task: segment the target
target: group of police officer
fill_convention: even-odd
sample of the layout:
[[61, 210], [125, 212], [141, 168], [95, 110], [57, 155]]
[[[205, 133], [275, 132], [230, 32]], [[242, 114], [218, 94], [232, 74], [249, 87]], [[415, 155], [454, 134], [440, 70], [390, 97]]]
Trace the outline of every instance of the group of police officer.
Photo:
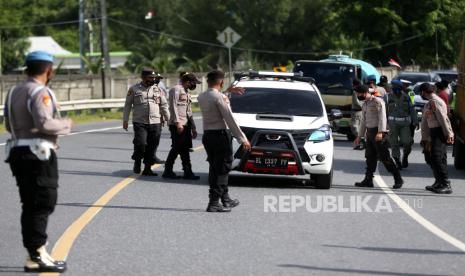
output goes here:
[[[17, 183], [22, 204], [21, 225], [24, 246], [28, 252], [28, 257], [24, 268], [26, 272], [65, 272], [67, 262], [54, 260], [45, 249], [47, 238], [46, 229], [49, 215], [53, 212], [57, 201], [58, 169], [56, 152], [58, 135], [69, 134], [73, 125], [70, 119], [60, 117], [54, 92], [47, 87], [53, 73], [53, 55], [38, 50], [27, 55], [26, 60], [27, 81], [9, 90], [4, 111], [7, 130], [12, 134], [7, 143], [7, 159]], [[195, 89], [200, 82], [195, 75], [187, 73], [181, 75], [180, 82], [169, 90], [167, 101], [165, 91], [158, 86], [162, 77], [150, 68], [141, 72], [142, 81], [128, 89], [124, 110], [123, 127], [127, 131], [130, 112], [133, 111], [134, 145], [133, 160], [135, 173], [140, 173], [142, 161], [144, 165], [142, 175], [155, 176], [151, 168], [154, 163], [163, 163], [155, 154], [159, 143], [162, 127], [167, 121], [171, 135], [172, 143], [162, 176], [166, 178], [179, 178], [172, 170], [177, 156], [181, 156], [185, 180], [199, 180], [192, 170], [189, 153], [192, 147], [192, 139], [198, 136], [192, 112], [190, 91]], [[360, 108], [358, 115], [359, 123], [355, 145], [360, 143], [363, 136], [366, 140], [366, 172], [364, 180], [354, 185], [361, 187], [373, 187], [373, 177], [379, 159], [393, 175], [395, 181], [394, 188], [401, 188], [404, 183], [399, 170], [408, 166], [408, 157], [413, 141], [410, 132], [412, 126], [418, 127], [409, 96], [402, 92], [402, 83], [394, 82], [388, 92], [376, 85], [370, 76], [367, 85], [357, 84], [354, 89]], [[228, 96], [232, 93], [242, 94], [246, 91], [242, 88], [231, 86], [222, 94], [225, 73], [215, 70], [207, 74], [208, 89], [198, 97], [203, 119], [204, 134], [202, 140], [209, 164], [209, 200], [206, 211], [211, 212], [228, 212], [239, 204], [239, 200], [230, 198], [228, 187], [228, 177], [233, 160], [232, 135], [238, 140], [243, 151], [251, 151], [251, 145], [233, 117]], [[446, 145], [453, 143], [454, 137], [444, 101], [434, 93], [434, 87], [427, 83], [420, 85], [421, 96], [427, 101], [421, 122], [422, 144], [426, 161], [432, 168], [435, 179], [434, 184], [425, 188], [436, 193], [452, 193], [447, 171]], [[401, 143], [405, 149], [401, 163], [399, 147]], [[388, 140], [393, 150], [394, 160], [388, 149]]]
[[[371, 75], [366, 78], [366, 85], [354, 81], [353, 108], [352, 117], [353, 130], [357, 136], [354, 142], [354, 149], [360, 149], [361, 142], [365, 139], [366, 172], [363, 180], [354, 184], [358, 187], [373, 187], [373, 177], [379, 160], [394, 177], [394, 189], [400, 189], [404, 183], [399, 171], [409, 166], [408, 157], [412, 150], [414, 134], [420, 127], [414, 105], [414, 92], [408, 89], [409, 81], [393, 80], [389, 86], [384, 75], [381, 80], [382, 86], [376, 86], [376, 76]], [[424, 187], [429, 191], [441, 194], [452, 194], [447, 168], [447, 144], [454, 144], [454, 135], [448, 115], [447, 104], [435, 92], [435, 87], [428, 83], [422, 83], [419, 88], [422, 98], [427, 101], [422, 114], [421, 125], [421, 143], [425, 159], [432, 169], [435, 180], [434, 184]], [[403, 154], [401, 159], [400, 147], [403, 146]], [[392, 154], [388, 151], [390, 146]]]

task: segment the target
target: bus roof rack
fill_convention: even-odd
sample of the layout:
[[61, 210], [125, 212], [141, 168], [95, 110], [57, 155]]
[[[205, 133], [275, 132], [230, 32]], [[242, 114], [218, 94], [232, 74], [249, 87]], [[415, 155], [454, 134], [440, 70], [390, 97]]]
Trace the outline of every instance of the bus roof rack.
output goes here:
[[243, 78], [256, 79], [265, 78], [288, 79], [297, 81], [306, 82], [313, 84], [315, 82], [314, 78], [309, 77], [305, 77], [303, 76], [303, 72], [285, 72], [263, 71], [257, 71], [251, 70], [247, 72], [234, 73], [234, 78], [235, 80], [239, 80]]

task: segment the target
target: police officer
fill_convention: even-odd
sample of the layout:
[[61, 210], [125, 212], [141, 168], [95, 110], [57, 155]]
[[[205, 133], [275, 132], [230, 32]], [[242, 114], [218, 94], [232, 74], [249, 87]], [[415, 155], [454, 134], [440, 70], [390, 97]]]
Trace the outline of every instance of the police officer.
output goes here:
[[51, 78], [53, 70], [53, 56], [43, 51], [36, 51], [28, 54], [26, 58], [26, 72], [28, 77], [25, 82], [11, 89], [7, 97], [5, 108], [6, 128], [11, 134], [11, 138], [8, 142], [9, 154], [7, 160], [16, 179], [22, 205], [21, 223], [23, 243], [29, 254], [24, 270], [28, 272], [64, 272], [67, 264], [63, 261], [56, 261], [48, 254], [45, 247], [47, 240], [46, 230], [49, 216], [54, 210], [57, 200], [58, 176], [56, 149], [58, 136], [70, 133], [72, 125], [71, 119], [61, 119], [58, 115], [56, 97], [47, 85]]
[[[240, 201], [231, 199], [228, 192], [228, 175], [231, 169], [233, 159], [231, 130], [234, 136], [239, 142], [244, 150], [250, 150], [251, 146], [247, 138], [242, 131], [233, 117], [231, 109], [229, 105], [229, 98], [220, 92], [224, 83], [224, 72], [215, 70], [207, 74], [208, 89], [198, 96], [198, 100], [203, 116], [203, 120], [204, 134], [202, 140], [204, 146], [208, 157], [209, 167], [209, 201], [206, 212], [230, 212], [231, 208], [238, 205]], [[243, 93], [243, 88], [229, 88], [229, 92]], [[222, 205], [218, 202], [221, 198]]]
[[373, 187], [373, 178], [377, 165], [379, 159], [384, 165], [389, 172], [393, 174], [395, 182], [393, 188], [396, 189], [401, 188], [404, 183], [399, 171], [395, 165], [390, 155], [387, 145], [387, 134], [386, 111], [384, 101], [380, 98], [370, 94], [368, 86], [360, 85], [356, 89], [358, 99], [365, 102], [362, 107], [362, 120], [359, 135], [354, 142], [356, 146], [360, 141], [361, 137], [365, 136], [366, 140], [366, 152], [365, 154], [367, 167], [366, 168], [365, 178], [360, 182], [355, 183], [355, 186], [360, 187]]
[[450, 194], [452, 191], [448, 177], [447, 162], [447, 144], [454, 144], [454, 135], [450, 121], [447, 115], [447, 107], [443, 100], [434, 93], [434, 87], [428, 83], [424, 83], [420, 85], [420, 92], [423, 99], [428, 101], [424, 107], [421, 122], [421, 143], [426, 162], [429, 164], [433, 172], [435, 179], [434, 185], [426, 186], [425, 189], [440, 194]]
[[388, 94], [391, 93], [391, 87], [388, 81], [388, 80], [387, 76], [383, 75], [380, 78], [380, 80], [377, 86], [379, 87], [383, 87]]
[[374, 75], [368, 75], [365, 80], [366, 85], [371, 89], [373, 90], [373, 92], [374, 96], [384, 98], [387, 92], [386, 91], [383, 87], [379, 86], [376, 85], [376, 76]]
[[[411, 103], [414, 108], [415, 105], [415, 94], [411, 87], [412, 82], [408, 80], [402, 79], [400, 79], [400, 80], [402, 84], [402, 91], [408, 95], [410, 99]], [[410, 126], [410, 132], [412, 139], [412, 146], [413, 144], [415, 132], [415, 129], [418, 129], [418, 126], [414, 124], [412, 123]], [[414, 109], [415, 115], [417, 115], [416, 111]], [[418, 121], [418, 116], [417, 118], [417, 123]]]
[[[408, 157], [412, 149], [413, 139], [410, 132], [410, 126], [413, 125], [418, 129], [419, 125], [417, 120], [418, 120], [416, 113], [411, 103], [409, 96], [402, 91], [402, 82], [398, 80], [394, 80], [391, 82], [392, 88], [392, 92], [387, 99], [387, 110], [389, 130], [389, 140], [392, 150], [392, 156], [399, 170], [408, 167]], [[400, 160], [400, 145], [403, 144], [403, 154], [402, 163]]]
[[193, 173], [190, 159], [189, 150], [192, 146], [192, 139], [196, 139], [197, 135], [196, 126], [193, 117], [191, 104], [192, 102], [189, 90], [195, 90], [197, 84], [201, 83], [194, 74], [189, 73], [181, 76], [181, 82], [169, 90], [169, 103], [171, 118], [170, 116], [169, 127], [172, 141], [172, 145], [165, 164], [165, 169], [162, 177], [176, 179], [177, 175], [173, 171], [173, 165], [178, 155], [181, 156], [183, 171], [184, 169], [184, 179], [194, 180], [198, 180], [200, 176], [197, 176]]
[[[356, 138], [359, 134], [360, 125], [362, 113], [362, 108], [363, 102], [359, 100], [358, 100], [356, 91], [354, 90], [353, 89], [352, 98], [351, 119], [351, 132]], [[364, 141], [363, 141], [358, 145], [354, 146], [355, 151], [356, 150], [362, 150], [364, 147]], [[353, 87], [354, 89], [361, 84], [359, 80], [355, 79], [353, 82]]]
[[135, 137], [133, 141], [134, 147], [134, 151], [132, 158], [134, 161], [134, 173], [140, 174], [142, 158], [145, 166], [142, 175], [154, 176], [158, 175], [151, 170], [152, 164], [164, 162], [156, 158], [156, 152], [161, 133], [161, 120], [168, 121], [170, 116], [166, 99], [155, 84], [155, 80], [157, 76], [153, 69], [144, 69], [141, 74], [142, 81], [139, 83], [130, 87], [125, 102], [123, 118], [123, 127], [127, 132], [130, 112], [134, 109], [132, 118]]

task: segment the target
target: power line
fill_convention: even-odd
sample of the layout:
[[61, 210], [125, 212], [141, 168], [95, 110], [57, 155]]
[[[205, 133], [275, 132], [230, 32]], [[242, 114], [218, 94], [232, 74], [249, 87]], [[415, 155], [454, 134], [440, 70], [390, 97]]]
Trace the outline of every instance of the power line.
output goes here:
[[[133, 24], [125, 22], [109, 17], [107, 17], [108, 20], [119, 24], [159, 35], [163, 35], [172, 38], [188, 42], [220, 48], [227, 48], [221, 44], [187, 38], [177, 35], [169, 34]], [[254, 52], [259, 53], [271, 54], [294, 55], [319, 55], [332, 53], [335, 51], [310, 51], [306, 52], [294, 51], [285, 51], [261, 49], [237, 47], [232, 47], [233, 50]], [[79, 23], [79, 20], [72, 20], [68, 21], [51, 22], [36, 24], [8, 26], [0, 26], [0, 30], [24, 28], [63, 25]], [[384, 48], [385, 47], [412, 40], [427, 35], [424, 33], [420, 33], [415, 35], [399, 40], [379, 45], [344, 51], [353, 52], [365, 51]], [[101, 17], [95, 17], [91, 18], [86, 18], [86, 20], [96, 21], [101, 19]]]
[[[71, 21], [66, 21], [52, 22], [36, 24], [23, 25], [7, 26], [0, 26], [0, 30], [13, 29], [24, 28], [37, 27], [48, 26], [63, 25], [79, 23], [79, 20], [69, 20]], [[98, 18], [89, 18], [85, 20], [88, 20], [94, 21], [100, 19], [100, 17], [96, 17]]]
[[133, 24], [121, 21], [108, 17], [108, 20], [119, 24], [128, 26], [136, 29], [143, 30], [148, 32], [173, 38], [189, 42], [205, 45], [216, 47], [225, 48], [223, 45], [209, 42], [192, 39], [185, 38], [181, 36], [166, 33], [157, 31], [147, 28], [143, 27]]

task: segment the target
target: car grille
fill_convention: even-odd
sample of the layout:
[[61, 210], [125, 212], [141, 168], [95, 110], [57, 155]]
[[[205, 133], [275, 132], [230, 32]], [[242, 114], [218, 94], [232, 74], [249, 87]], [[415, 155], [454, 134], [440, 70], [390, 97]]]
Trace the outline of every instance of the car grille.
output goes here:
[[[283, 131], [287, 132], [291, 134], [297, 146], [303, 162], [309, 162], [310, 159], [304, 148], [305, 143], [313, 130], [309, 129], [307, 130], [278, 130], [279, 131]], [[284, 139], [281, 141], [268, 141], [264, 139], [260, 139], [258, 142], [259, 147], [260, 146], [273, 148], [288, 149], [292, 149], [292, 145], [288, 139]], [[258, 130], [262, 130], [277, 131], [276, 129], [260, 129], [256, 128], [240, 127], [249, 140], [250, 142], [253, 137]], [[238, 150], [235, 155], [235, 158], [242, 158], [242, 151]]]

